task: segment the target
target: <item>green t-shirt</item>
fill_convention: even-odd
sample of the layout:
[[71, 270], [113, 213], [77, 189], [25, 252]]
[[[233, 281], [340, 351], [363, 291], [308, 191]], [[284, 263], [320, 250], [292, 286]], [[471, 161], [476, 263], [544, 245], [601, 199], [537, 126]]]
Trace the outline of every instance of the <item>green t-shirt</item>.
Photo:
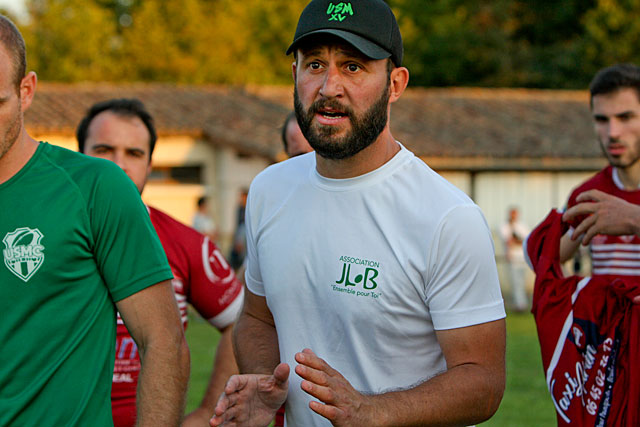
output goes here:
[[0, 248], [2, 255], [0, 266], [0, 425], [69, 426], [112, 426], [110, 395], [114, 358], [116, 322], [114, 303], [152, 285], [172, 277], [165, 255], [135, 186], [118, 166], [108, 161], [96, 159], [41, 142], [34, 155], [18, 173], [0, 186]]

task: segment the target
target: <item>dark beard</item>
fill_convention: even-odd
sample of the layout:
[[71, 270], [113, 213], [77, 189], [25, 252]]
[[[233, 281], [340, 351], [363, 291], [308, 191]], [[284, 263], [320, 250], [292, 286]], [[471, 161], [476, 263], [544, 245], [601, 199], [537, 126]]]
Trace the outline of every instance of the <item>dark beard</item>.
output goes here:
[[[315, 152], [324, 158], [335, 160], [348, 158], [353, 156], [369, 146], [376, 140], [387, 124], [387, 108], [390, 95], [389, 90], [390, 82], [388, 79], [386, 87], [377, 101], [361, 116], [356, 116], [351, 108], [340, 104], [337, 100], [320, 99], [312, 104], [306, 112], [300, 101], [296, 87], [294, 91], [294, 106], [297, 119], [302, 132]], [[320, 125], [312, 126], [312, 121], [315, 114], [325, 107], [336, 109], [347, 115], [351, 123], [352, 128], [350, 132], [343, 137], [338, 139], [331, 138], [336, 131], [333, 127]]]
[[[600, 147], [605, 157], [611, 166], [621, 169], [626, 169], [633, 166], [640, 160], [640, 156], [635, 157], [626, 163], [623, 163], [621, 159], [617, 159], [611, 156], [603, 143], [600, 140], [599, 143]], [[636, 145], [640, 145], [640, 141], [637, 141]]]

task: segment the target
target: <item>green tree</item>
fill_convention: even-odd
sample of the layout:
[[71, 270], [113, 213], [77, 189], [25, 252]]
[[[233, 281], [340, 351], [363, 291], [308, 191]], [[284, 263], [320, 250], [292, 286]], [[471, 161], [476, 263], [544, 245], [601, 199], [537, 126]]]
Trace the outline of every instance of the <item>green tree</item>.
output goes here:
[[585, 35], [583, 43], [584, 59], [584, 72], [591, 76], [600, 68], [618, 63], [629, 62], [640, 65], [640, 52], [637, 47], [640, 36], [640, 0], [598, 0], [597, 5], [586, 13], [584, 19]]
[[250, 3], [249, 7], [241, 7], [242, 2], [230, 0], [224, 0], [230, 10], [234, 6], [234, 22], [247, 22], [251, 24], [245, 26], [246, 35], [245, 42], [246, 62], [245, 66], [247, 79], [253, 83], [291, 83], [291, 64], [294, 58], [285, 56], [285, 51], [292, 42], [298, 18], [303, 8], [307, 4], [307, 0], [294, 0], [277, 2], [273, 1], [254, 0], [243, 3]]
[[541, 0], [534, 2], [519, 0], [512, 3], [510, 14], [513, 25], [510, 54], [514, 61], [514, 67], [518, 72], [513, 74], [516, 78], [508, 85], [547, 88], [583, 88], [586, 84], [584, 74], [579, 71], [584, 66], [583, 47], [584, 28], [582, 22], [585, 13], [594, 6], [594, 0], [565, 0], [561, 2], [553, 0]]
[[506, 59], [504, 54], [508, 48], [508, 33], [505, 27], [507, 18], [502, 11], [505, 0], [489, 1], [437, 0], [426, 2], [418, 2], [410, 0], [396, 0], [390, 3], [396, 12], [403, 35], [405, 48], [405, 62], [411, 72], [411, 84], [416, 85], [440, 86], [477, 84], [481, 81], [489, 85], [500, 72]]
[[[58, 81], [159, 81], [200, 84], [290, 84], [292, 57], [283, 54], [292, 39], [298, 17], [308, 0], [267, 1], [254, 0], [28, 0], [30, 19], [22, 28], [28, 47], [30, 67], [36, 70], [42, 79]], [[405, 63], [411, 71], [411, 86], [464, 86], [566, 88], [585, 88], [596, 69], [618, 62], [640, 62], [640, 54], [634, 46], [640, 35], [640, 0], [538, 0], [387, 0], [397, 14], [405, 46]]]
[[113, 59], [118, 49], [116, 26], [109, 12], [93, 2], [81, 0], [30, 0], [27, 4], [31, 20], [22, 28], [27, 45], [29, 69], [35, 69], [42, 80], [70, 81], [95, 80], [111, 79], [117, 66]]
[[569, 87], [584, 87], [583, 75], [577, 72], [582, 66], [582, 55], [584, 47], [581, 41], [584, 34], [582, 22], [584, 14], [594, 5], [594, 0], [568, 0], [564, 1], [542, 0], [535, 2], [520, 0], [473, 1], [465, 0], [436, 0], [425, 2], [410, 0], [392, 0], [391, 4], [396, 10], [405, 39], [406, 62], [412, 72], [412, 84], [431, 86], [467, 85], [480, 86]]
[[97, 80], [122, 81], [161, 81], [187, 83], [258, 84], [287, 83], [291, 81], [291, 58], [285, 57], [284, 52], [291, 40], [299, 14], [307, 0], [293, 0], [285, 2], [250, 0], [241, 2], [231, 0], [29, 0], [30, 22], [23, 28], [29, 47], [30, 63], [43, 79], [61, 81]]

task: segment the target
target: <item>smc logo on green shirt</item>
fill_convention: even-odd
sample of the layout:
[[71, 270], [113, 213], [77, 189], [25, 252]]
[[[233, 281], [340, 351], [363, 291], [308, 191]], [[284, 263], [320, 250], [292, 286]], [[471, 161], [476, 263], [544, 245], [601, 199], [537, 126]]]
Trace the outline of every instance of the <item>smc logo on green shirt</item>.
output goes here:
[[44, 252], [44, 246], [40, 244], [43, 235], [37, 228], [33, 229], [26, 227], [20, 227], [14, 231], [6, 234], [2, 241], [6, 247], [3, 251], [4, 264], [12, 273], [25, 282], [26, 282], [37, 272], [44, 262], [45, 257]]

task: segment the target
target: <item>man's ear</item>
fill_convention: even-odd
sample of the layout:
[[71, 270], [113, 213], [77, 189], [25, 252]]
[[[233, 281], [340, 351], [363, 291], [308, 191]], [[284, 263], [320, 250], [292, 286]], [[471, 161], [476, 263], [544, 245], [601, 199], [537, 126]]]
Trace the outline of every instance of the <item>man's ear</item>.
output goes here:
[[23, 112], [27, 110], [31, 104], [36, 91], [37, 81], [37, 77], [35, 72], [31, 71], [25, 75], [20, 82], [19, 91], [21, 103], [21, 108]]
[[294, 61], [292, 64], [292, 75], [294, 83], [295, 84], [297, 80], [297, 74], [296, 76], [297, 66], [297, 61]]
[[390, 78], [390, 97], [389, 102], [392, 103], [398, 100], [406, 88], [408, 84], [409, 78], [409, 70], [405, 67], [396, 67], [391, 71]]

